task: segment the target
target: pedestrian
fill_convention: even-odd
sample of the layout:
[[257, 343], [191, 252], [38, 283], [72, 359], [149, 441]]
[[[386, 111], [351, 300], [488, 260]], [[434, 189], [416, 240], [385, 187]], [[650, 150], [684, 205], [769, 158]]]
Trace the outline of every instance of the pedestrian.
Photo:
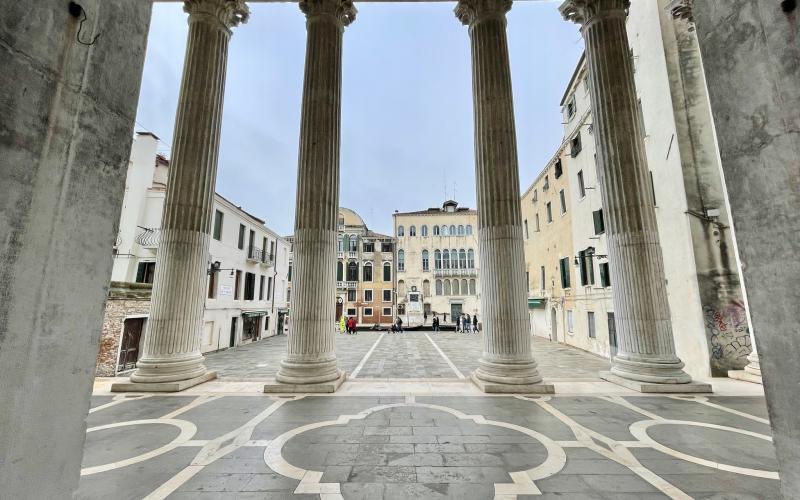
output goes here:
[[354, 334], [356, 329], [356, 322], [355, 317], [352, 316], [348, 318], [347, 323], [347, 328], [348, 334]]
[[463, 315], [462, 318], [462, 329], [464, 333], [469, 333], [467, 315]]
[[424, 313], [423, 318], [423, 325], [427, 324], [427, 317], [428, 319], [427, 313]]
[[403, 322], [401, 318], [398, 315], [396, 322], [398, 332], [401, 333], [403, 332], [402, 326]]
[[434, 333], [435, 332], [439, 332], [439, 320], [438, 316], [434, 316], [432, 323]]
[[466, 333], [470, 333], [471, 329], [471, 318], [469, 314], [466, 314], [464, 323], [465, 331]]
[[474, 314], [472, 320], [473, 326], [473, 330], [476, 334], [478, 331], [478, 319], [477, 314]]
[[345, 333], [346, 325], [346, 320], [344, 315], [341, 315], [339, 322], [339, 331], [342, 335], [343, 334]]

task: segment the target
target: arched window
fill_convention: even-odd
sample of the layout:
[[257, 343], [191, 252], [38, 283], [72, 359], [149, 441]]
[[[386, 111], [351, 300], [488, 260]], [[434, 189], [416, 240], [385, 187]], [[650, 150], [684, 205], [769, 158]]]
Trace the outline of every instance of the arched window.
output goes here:
[[398, 283], [398, 296], [403, 297], [405, 297], [406, 293], [405, 284], [404, 280], [399, 280]]
[[468, 295], [469, 291], [468, 290], [468, 282], [466, 279], [462, 279], [461, 284], [461, 291], [462, 295]]
[[347, 235], [345, 234], [342, 239], [342, 242], [341, 251], [345, 251], [345, 249], [349, 249], [349, 245], [350, 245], [349, 241], [350, 241], [349, 235]]
[[449, 234], [448, 228], [446, 225], [442, 225], [441, 228], [441, 235], [444, 236], [448, 236]]
[[337, 281], [343, 281], [343, 264], [341, 261], [337, 262], [337, 272], [336, 277], [337, 275]]
[[444, 295], [447, 296], [451, 295], [451, 287], [450, 280], [444, 280]]
[[363, 281], [365, 282], [369, 282], [373, 281], [373, 266], [371, 262], [368, 262], [364, 264], [363, 269]]
[[397, 237], [403, 237], [404, 235], [404, 226], [400, 225], [397, 229]]
[[467, 255], [465, 250], [460, 248], [459, 253], [459, 265], [461, 269], [467, 269]]
[[423, 281], [423, 297], [427, 297], [430, 296], [430, 283], [427, 279]]
[[454, 225], [450, 225], [449, 232], [450, 230], [450, 235], [455, 236], [457, 233], [456, 226]]
[[473, 249], [469, 249], [467, 253], [467, 268], [470, 269], [474, 269], [475, 267], [474, 251]]
[[452, 289], [453, 295], [460, 295], [460, 290], [459, 281], [458, 279], [454, 279], [452, 285]]
[[435, 292], [437, 296], [439, 296], [443, 295], [443, 287], [442, 280], [438, 278], [435, 282]]
[[429, 271], [429, 254], [428, 250], [423, 250], [422, 253], [422, 270], [425, 271]]
[[452, 249], [451, 252], [451, 268], [453, 269], [457, 269], [459, 268], [458, 257], [458, 252], [456, 249]]
[[472, 225], [467, 225], [466, 228], [466, 235], [472, 235], [473, 231]]
[[470, 279], [469, 284], [469, 291], [470, 295], [476, 295], [476, 280], [474, 279]]
[[458, 234], [459, 236], [463, 236], [465, 233], [465, 229], [463, 225], [459, 225], [458, 228]]
[[434, 268], [438, 270], [438, 269], [442, 269], [442, 256], [441, 251], [437, 249], [434, 253]]
[[427, 225], [422, 225], [421, 228], [421, 236], [423, 237], [427, 237], [428, 235], [428, 229]]
[[412, 236], [416, 236], [416, 227], [413, 225], [409, 227], [409, 236], [414, 237]]
[[358, 247], [358, 239], [357, 235], [353, 234], [351, 234], [349, 240], [349, 245], [348, 250], [351, 252], [356, 252]]
[[444, 250], [443, 253], [443, 269], [450, 269], [450, 254], [449, 250]]
[[436, 236], [440, 235], [440, 230], [439, 226], [433, 226], [433, 235]]
[[402, 250], [398, 250], [397, 263], [397, 267], [398, 271], [404, 271], [405, 264], [404, 259], [404, 250], [400, 249]]
[[388, 282], [392, 280], [391, 264], [387, 262], [383, 264], [383, 280], [384, 282]]
[[359, 277], [358, 276], [359, 266], [355, 261], [351, 261], [348, 265], [347, 270], [347, 281], [358, 281]]
[[342, 238], [339, 238], [338, 241], [338, 250], [339, 252], [343, 252], [344, 250], [344, 243]]

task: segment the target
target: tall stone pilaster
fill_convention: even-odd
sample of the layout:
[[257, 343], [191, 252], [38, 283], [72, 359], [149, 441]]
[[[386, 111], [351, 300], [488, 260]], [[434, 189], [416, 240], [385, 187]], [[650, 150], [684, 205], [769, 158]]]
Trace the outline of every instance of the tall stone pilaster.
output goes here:
[[231, 29], [248, 19], [249, 11], [243, 0], [185, 0], [184, 9], [189, 15], [189, 33], [174, 132], [172, 153], [157, 256], [151, 310], [143, 345], [143, 354], [130, 378], [133, 384], [115, 384], [114, 390], [177, 391], [213, 378], [214, 374], [206, 371], [200, 349], [200, 343], [209, 259], [210, 228], [215, 187], [228, 50]]
[[478, 224], [482, 276], [481, 283], [482, 311], [484, 327], [484, 350], [477, 369], [471, 377], [484, 392], [553, 392], [552, 386], [544, 385], [531, 351], [531, 337], [526, 302], [526, 293], [517, 151], [511, 80], [506, 31], [506, 14], [511, 8], [511, 0], [460, 0], [455, 9], [456, 18], [469, 27], [472, 60]]
[[291, 303], [291, 318], [286, 355], [276, 376], [277, 384], [264, 387], [266, 392], [309, 391], [332, 392], [343, 382], [344, 374], [337, 365], [334, 343], [338, 202], [339, 198], [342, 49], [344, 28], [354, 20], [356, 12], [351, 0], [300, 0], [300, 8], [307, 16], [307, 42], [301, 121], [293, 258], [293, 277]]
[[619, 347], [606, 379], [643, 392], [708, 392], [711, 386], [691, 383], [691, 377], [683, 371], [684, 364], [676, 355], [667, 298], [662, 254], [650, 187], [649, 174], [638, 111], [632, 63], [625, 23], [630, 0], [568, 0], [559, 7], [565, 19], [580, 24], [586, 48], [598, 160], [598, 173], [604, 209], [610, 268], [614, 282], [613, 299]]

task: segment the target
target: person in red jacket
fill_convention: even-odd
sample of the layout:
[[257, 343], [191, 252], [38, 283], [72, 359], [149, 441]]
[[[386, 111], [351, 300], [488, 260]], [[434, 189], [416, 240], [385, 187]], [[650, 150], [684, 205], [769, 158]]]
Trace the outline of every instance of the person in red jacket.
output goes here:
[[351, 316], [348, 320], [348, 331], [351, 335], [356, 333], [356, 329], [357, 323], [355, 317]]

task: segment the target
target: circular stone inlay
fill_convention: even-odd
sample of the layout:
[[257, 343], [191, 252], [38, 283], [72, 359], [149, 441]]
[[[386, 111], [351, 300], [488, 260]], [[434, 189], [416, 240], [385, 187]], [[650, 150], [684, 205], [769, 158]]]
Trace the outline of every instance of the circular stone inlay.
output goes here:
[[100, 465], [96, 465], [82, 468], [81, 473], [82, 476], [108, 471], [123, 467], [150, 459], [170, 451], [191, 439], [197, 431], [196, 426], [192, 423], [188, 421], [175, 419], [149, 419], [145, 420], [128, 421], [115, 423], [94, 427], [87, 429], [87, 434], [99, 431], [142, 425], [165, 425], [177, 427], [179, 431], [178, 435], [166, 444], [141, 454], [128, 458]]
[[670, 420], [648, 420], [636, 422], [630, 426], [630, 431], [634, 437], [663, 453], [693, 463], [740, 474], [771, 479], [778, 479], [778, 473], [773, 471], [730, 465], [699, 457], [669, 447], [654, 439], [647, 432], [650, 427], [668, 425], [678, 425], [710, 429], [743, 435], [769, 442], [773, 439], [769, 436], [742, 429], [714, 424], [692, 421]]

